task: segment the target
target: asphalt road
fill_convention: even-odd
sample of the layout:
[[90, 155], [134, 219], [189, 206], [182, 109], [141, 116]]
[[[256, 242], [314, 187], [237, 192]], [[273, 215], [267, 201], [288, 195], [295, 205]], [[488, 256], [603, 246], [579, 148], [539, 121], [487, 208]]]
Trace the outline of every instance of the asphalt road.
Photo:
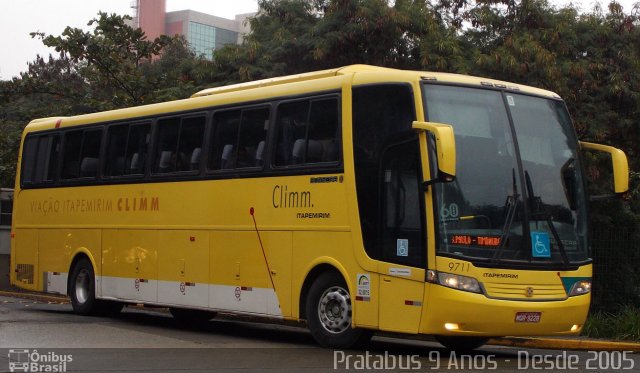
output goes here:
[[438, 343], [376, 336], [366, 350], [336, 351], [319, 348], [305, 329], [293, 326], [252, 322], [237, 318], [217, 318], [198, 328], [181, 326], [167, 313], [128, 307], [116, 318], [74, 316], [70, 305], [41, 302], [16, 298], [0, 297], [0, 372], [10, 371], [10, 361], [14, 368], [36, 368], [43, 371], [104, 372], [157, 372], [219, 371], [238, 372], [269, 371], [309, 372], [352, 371], [362, 368], [384, 371], [489, 371], [510, 372], [534, 370], [587, 372], [600, 371], [640, 371], [640, 355], [621, 352], [605, 352], [537, 350], [495, 346], [486, 346], [471, 354], [454, 353], [442, 348]]

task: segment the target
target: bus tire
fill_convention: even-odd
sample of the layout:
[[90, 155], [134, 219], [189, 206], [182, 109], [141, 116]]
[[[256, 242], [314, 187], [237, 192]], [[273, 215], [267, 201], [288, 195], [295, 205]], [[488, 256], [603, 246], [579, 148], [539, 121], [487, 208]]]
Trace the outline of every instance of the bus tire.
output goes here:
[[485, 337], [472, 337], [454, 336], [450, 336], [436, 335], [435, 337], [437, 341], [445, 347], [450, 350], [457, 351], [471, 351], [480, 347], [484, 345], [489, 339]]
[[210, 320], [215, 317], [218, 313], [212, 311], [177, 308], [172, 308], [168, 309], [172, 315], [177, 322], [183, 325], [199, 325], [204, 323]]
[[325, 272], [314, 281], [308, 292], [305, 307], [308, 326], [313, 337], [319, 345], [323, 347], [348, 349], [357, 346], [362, 346], [371, 338], [372, 332], [368, 330], [352, 328], [352, 300], [345, 282], [340, 274], [333, 272]]
[[95, 277], [94, 270], [90, 261], [86, 258], [82, 258], [77, 261], [72, 270], [69, 286], [69, 294], [74, 312], [79, 315], [87, 316], [88, 315], [93, 315], [97, 313], [99, 303], [95, 296]]

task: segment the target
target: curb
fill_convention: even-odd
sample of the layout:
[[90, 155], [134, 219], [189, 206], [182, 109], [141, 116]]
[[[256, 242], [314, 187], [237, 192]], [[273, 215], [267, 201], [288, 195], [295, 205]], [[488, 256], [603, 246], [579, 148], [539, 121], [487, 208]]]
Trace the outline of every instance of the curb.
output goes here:
[[581, 339], [538, 338], [508, 337], [502, 338], [493, 338], [486, 344], [512, 347], [566, 350], [610, 351], [629, 351], [637, 353], [640, 352], [640, 343], [611, 341], [605, 340]]
[[[596, 351], [630, 351], [636, 353], [640, 353], [640, 343], [587, 339], [536, 338], [524, 337], [505, 337], [501, 338], [492, 338], [486, 343], [489, 345], [538, 349], [569, 350]], [[45, 295], [37, 293], [10, 291], [0, 290], [0, 296], [12, 297], [28, 299], [45, 302], [53, 302], [61, 304], [70, 304], [68, 296]], [[434, 339], [427, 336], [412, 336], [408, 339], [434, 341]], [[401, 336], [395, 333], [381, 333], [381, 336], [407, 338], [407, 336]], [[236, 319], [235, 315], [229, 315], [227, 318]]]
[[0, 296], [10, 297], [21, 298], [39, 301], [44, 302], [53, 302], [61, 304], [69, 304], [70, 302], [67, 296], [55, 296], [38, 294], [34, 293], [22, 292], [8, 291], [0, 290]]

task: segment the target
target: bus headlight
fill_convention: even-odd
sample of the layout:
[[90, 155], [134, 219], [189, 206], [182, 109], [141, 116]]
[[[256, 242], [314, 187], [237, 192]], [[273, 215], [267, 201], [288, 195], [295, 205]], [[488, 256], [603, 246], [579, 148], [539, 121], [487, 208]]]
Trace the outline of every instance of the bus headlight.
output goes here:
[[569, 296], [573, 296], [585, 294], [589, 293], [591, 290], [591, 281], [590, 279], [588, 280], [581, 280], [575, 283], [572, 287]]
[[469, 277], [448, 273], [432, 271], [429, 271], [427, 278], [431, 282], [440, 284], [447, 287], [470, 292], [477, 293], [482, 293], [480, 285], [475, 278]]

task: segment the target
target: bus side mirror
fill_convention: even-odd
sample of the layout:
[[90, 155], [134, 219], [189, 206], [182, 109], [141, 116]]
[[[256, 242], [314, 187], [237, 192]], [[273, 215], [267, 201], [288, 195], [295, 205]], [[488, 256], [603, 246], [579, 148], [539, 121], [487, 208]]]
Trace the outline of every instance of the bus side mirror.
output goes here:
[[[456, 152], [454, 131], [451, 125], [439, 123], [414, 121], [411, 127], [419, 132], [420, 136], [424, 136], [426, 140], [427, 134], [432, 134], [435, 141], [435, 151], [437, 164], [434, 166], [438, 169], [437, 177], [427, 182], [427, 185], [437, 181], [452, 181], [456, 174]], [[426, 141], [423, 143], [421, 139], [421, 143], [426, 145]]]
[[[580, 141], [581, 149], [586, 150], [602, 152], [610, 154], [613, 168], [614, 188], [614, 192], [619, 195], [628, 191], [629, 187], [629, 169], [626, 154], [621, 150], [610, 146]], [[598, 197], [594, 198], [598, 200]]]

